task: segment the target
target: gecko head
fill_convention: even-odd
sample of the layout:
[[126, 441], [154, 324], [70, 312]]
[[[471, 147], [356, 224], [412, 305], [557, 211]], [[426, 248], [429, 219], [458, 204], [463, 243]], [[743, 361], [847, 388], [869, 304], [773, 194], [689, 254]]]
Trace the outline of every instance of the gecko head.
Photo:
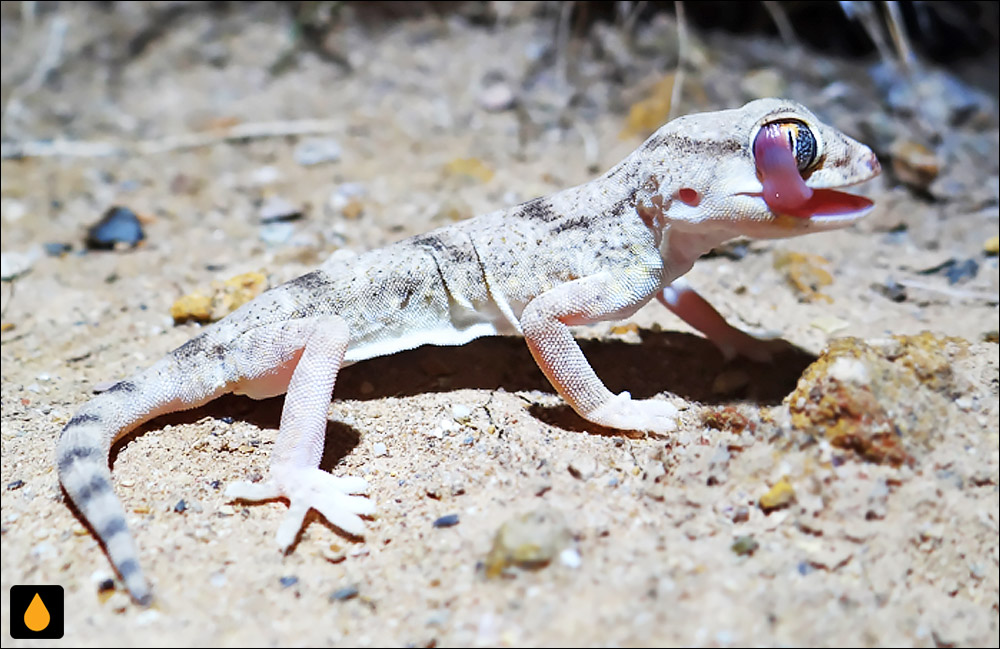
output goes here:
[[[763, 238], [779, 238], [846, 227], [864, 217], [873, 207], [872, 200], [840, 190], [871, 179], [880, 173], [880, 166], [872, 150], [819, 120], [807, 108], [787, 99], [759, 99], [735, 110], [689, 115], [668, 123], [649, 139], [644, 148], [654, 162], [649, 178], [656, 178], [655, 203], [662, 211], [663, 223], [682, 230], [695, 225], [700, 233], [717, 228], [722, 238], [742, 235]], [[636, 203], [642, 213], [642, 196]]]

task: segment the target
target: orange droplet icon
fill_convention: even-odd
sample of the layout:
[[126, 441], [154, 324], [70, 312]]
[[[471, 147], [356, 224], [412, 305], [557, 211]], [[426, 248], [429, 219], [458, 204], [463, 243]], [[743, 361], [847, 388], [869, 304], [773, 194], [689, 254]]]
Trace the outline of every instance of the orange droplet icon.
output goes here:
[[34, 632], [39, 632], [45, 629], [50, 623], [50, 614], [37, 592], [26, 610], [24, 616], [24, 621], [27, 628]]

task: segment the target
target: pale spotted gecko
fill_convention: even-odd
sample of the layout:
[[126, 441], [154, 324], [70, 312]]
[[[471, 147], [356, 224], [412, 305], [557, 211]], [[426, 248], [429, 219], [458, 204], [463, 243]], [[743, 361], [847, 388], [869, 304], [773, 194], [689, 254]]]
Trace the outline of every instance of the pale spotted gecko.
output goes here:
[[194, 408], [231, 391], [258, 399], [287, 393], [267, 481], [230, 484], [227, 499], [251, 501], [286, 498], [290, 508], [276, 535], [279, 548], [288, 549], [311, 507], [347, 534], [360, 535], [373, 508], [363, 479], [333, 476], [319, 469], [330, 403], [338, 370], [348, 364], [424, 345], [460, 345], [484, 335], [523, 334], [534, 359], [560, 395], [587, 421], [613, 428], [662, 433], [675, 429], [676, 408], [663, 399], [632, 400], [628, 392], [613, 395], [596, 375], [568, 330], [570, 326], [628, 317], [654, 297], [727, 351], [759, 355], [760, 341], [735, 328], [680, 279], [705, 252], [735, 236], [777, 238], [841, 228], [856, 222], [872, 208], [870, 200], [833, 190], [870, 179], [880, 172], [873, 151], [820, 121], [805, 107], [787, 100], [761, 99], [735, 110], [689, 115], [669, 122], [613, 169], [586, 184], [432, 231], [350, 259], [333, 258], [314, 271], [264, 293], [145, 370], [117, 383], [85, 404], [63, 428], [55, 454], [61, 485], [96, 535], [132, 597], [144, 605], [152, 599], [122, 507], [113, 490], [108, 463], [110, 445], [143, 422], [172, 411]]

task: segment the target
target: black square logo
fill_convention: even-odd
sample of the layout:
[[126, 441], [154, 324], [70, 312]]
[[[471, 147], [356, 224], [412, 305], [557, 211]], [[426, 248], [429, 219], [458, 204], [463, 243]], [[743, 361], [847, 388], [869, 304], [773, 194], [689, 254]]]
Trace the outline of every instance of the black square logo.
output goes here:
[[17, 639], [58, 639], [64, 636], [64, 588], [58, 585], [17, 585], [10, 588], [10, 637]]

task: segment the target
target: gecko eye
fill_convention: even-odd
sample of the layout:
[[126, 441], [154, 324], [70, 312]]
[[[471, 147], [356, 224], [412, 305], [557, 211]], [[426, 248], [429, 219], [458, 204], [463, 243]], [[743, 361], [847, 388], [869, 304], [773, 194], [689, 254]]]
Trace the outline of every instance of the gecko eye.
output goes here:
[[805, 172], [815, 163], [818, 153], [818, 145], [815, 137], [807, 125], [799, 120], [786, 120], [767, 124], [763, 127], [757, 137], [759, 138], [766, 132], [769, 137], [773, 138], [780, 137], [788, 142], [789, 149], [793, 152], [797, 167], [800, 172]]

